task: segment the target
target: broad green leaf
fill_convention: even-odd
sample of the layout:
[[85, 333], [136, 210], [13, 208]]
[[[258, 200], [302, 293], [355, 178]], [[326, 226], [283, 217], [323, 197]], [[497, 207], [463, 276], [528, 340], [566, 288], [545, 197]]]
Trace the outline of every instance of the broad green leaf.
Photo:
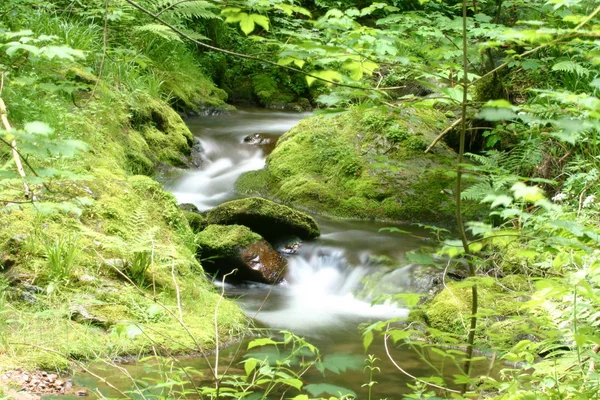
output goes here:
[[307, 83], [310, 87], [318, 77], [319, 78], [329, 82], [336, 82], [342, 80], [342, 76], [339, 72], [332, 70], [322, 70], [320, 71], [315, 71], [311, 72], [311, 76], [306, 76]]
[[521, 182], [517, 182], [510, 188], [514, 192], [515, 198], [524, 200], [524, 201], [533, 203], [537, 201], [545, 198], [542, 189], [537, 186], [528, 186]]
[[295, 388], [298, 390], [302, 389], [303, 383], [300, 379], [293, 378], [289, 377], [291, 378], [279, 379], [276, 381], [287, 385]]
[[240, 18], [239, 25], [240, 23], [240, 28], [244, 34], [248, 35], [249, 34], [254, 30], [255, 25], [254, 21], [248, 14], [244, 13], [240, 13]]
[[65, 59], [71, 61], [75, 61], [76, 58], [85, 58], [85, 54], [82, 50], [77, 50], [65, 45], [59, 46], [46, 46], [41, 48], [39, 54], [49, 59], [53, 59], [56, 58], [61, 59]]
[[498, 108], [486, 107], [479, 111], [475, 118], [491, 121], [495, 121], [510, 120], [517, 118], [517, 114], [508, 108]]
[[324, 368], [337, 374], [343, 373], [347, 370], [361, 370], [363, 367], [364, 361], [362, 356], [355, 354], [347, 353], [341, 352], [343, 353], [335, 353], [327, 355], [323, 358], [322, 364]]
[[248, 344], [247, 350], [251, 349], [255, 347], [259, 347], [269, 345], [275, 345], [278, 343], [270, 338], [257, 338], [259, 339], [255, 339]]
[[245, 370], [246, 376], [250, 376], [250, 375], [254, 370], [256, 366], [256, 365], [261, 361], [255, 358], [250, 358], [248, 359], [243, 361]]
[[35, 122], [30, 122], [25, 124], [24, 126], [24, 130], [29, 133], [35, 135], [46, 136], [50, 135], [53, 131], [53, 129], [46, 123], [38, 121], [33, 121]]
[[319, 383], [317, 384], [310, 384], [303, 387], [313, 396], [317, 396], [325, 394], [338, 395], [338, 396], [349, 395], [356, 396], [356, 393], [349, 389], [343, 387], [330, 384], [326, 383]]
[[0, 180], [6, 179], [10, 179], [19, 178], [19, 175], [13, 172], [4, 170], [0, 170]]
[[366, 331], [363, 337], [363, 347], [364, 347], [366, 351], [372, 343], [374, 338], [374, 335], [372, 331]]
[[250, 14], [250, 18], [252, 19], [255, 24], [261, 26], [264, 30], [268, 31], [269, 29], [269, 20], [267, 16], [256, 14]]
[[12, 42], [5, 45], [7, 46], [6, 53], [9, 57], [13, 57], [19, 50], [22, 50], [30, 53], [34, 55], [38, 55], [40, 50], [37, 46], [30, 45], [24, 44], [17, 42]]

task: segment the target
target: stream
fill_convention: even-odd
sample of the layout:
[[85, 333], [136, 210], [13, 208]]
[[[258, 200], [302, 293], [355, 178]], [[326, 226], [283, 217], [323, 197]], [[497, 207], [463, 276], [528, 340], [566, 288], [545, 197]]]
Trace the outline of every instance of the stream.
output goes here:
[[[305, 338], [320, 349], [322, 355], [345, 354], [363, 360], [370, 354], [375, 354], [380, 360], [377, 364], [382, 372], [375, 375], [374, 398], [398, 399], [404, 393], [412, 392], [406, 383], [415, 384], [412, 380], [399, 372], [387, 357], [381, 340], [376, 340], [365, 354], [358, 325], [408, 315], [406, 309], [387, 303], [371, 305], [373, 294], [381, 289], [383, 283], [391, 284], [411, 293], [410, 265], [404, 258], [405, 253], [422, 245], [427, 233], [412, 226], [400, 227], [412, 232], [414, 236], [378, 231], [391, 224], [371, 221], [337, 221], [316, 217], [323, 234], [319, 238], [304, 243], [297, 254], [288, 256], [288, 273], [284, 283], [273, 287], [256, 283], [233, 286], [225, 283], [224, 292], [235, 299], [258, 326], [289, 330]], [[310, 115], [260, 109], [242, 109], [226, 115], [190, 118], [186, 123], [201, 142], [203, 163], [198, 169], [180, 171], [165, 184], [166, 188], [174, 194], [180, 203], [193, 203], [201, 210], [206, 210], [223, 202], [240, 197], [233, 192], [233, 183], [242, 172], [263, 168], [267, 151], [272, 150], [272, 145], [258, 146], [244, 142], [244, 138], [255, 133], [274, 140], [294, 126], [298, 121]], [[317, 372], [302, 376], [305, 383], [327, 383], [348, 388], [357, 393], [359, 398], [366, 398], [368, 375], [359, 364], [358, 370], [349, 370], [339, 375], [328, 373], [324, 376]], [[393, 358], [416, 376], [428, 375], [432, 369], [411, 349], [391, 347]], [[407, 265], [386, 276], [386, 282], [376, 282], [383, 269], [376, 261], [377, 256], [386, 256]], [[134, 378], [148, 375], [148, 366], [141, 363], [132, 363], [124, 365]], [[449, 363], [445, 368], [436, 354], [428, 354], [429, 361], [444, 369], [444, 374], [450, 375], [456, 372]], [[199, 357], [181, 360], [182, 365], [201, 369], [206, 368]], [[120, 372], [107, 370], [101, 373], [110, 381], [119, 380]], [[223, 363], [232, 358], [236, 344], [222, 351]], [[77, 383], [90, 387], [90, 376], [76, 378]], [[106, 394], [111, 391], [96, 381], [97, 386]], [[364, 282], [367, 276], [375, 277], [366, 288]]]

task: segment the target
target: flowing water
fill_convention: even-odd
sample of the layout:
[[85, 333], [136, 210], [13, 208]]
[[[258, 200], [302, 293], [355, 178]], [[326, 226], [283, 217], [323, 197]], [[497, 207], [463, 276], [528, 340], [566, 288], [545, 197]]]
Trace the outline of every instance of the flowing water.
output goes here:
[[[316, 345], [324, 355], [336, 353], [351, 354], [366, 359], [358, 324], [406, 316], [406, 309], [387, 303], [371, 305], [373, 294], [382, 290], [383, 282], [408, 292], [415, 291], [411, 277], [412, 266], [408, 265], [382, 278], [383, 270], [376, 257], [385, 256], [402, 262], [405, 253], [420, 246], [427, 234], [412, 227], [401, 227], [414, 235], [402, 235], [378, 231], [389, 224], [370, 221], [334, 221], [317, 217], [322, 233], [318, 239], [304, 243], [297, 254], [288, 256], [289, 268], [284, 283], [276, 286], [253, 284], [232, 286], [227, 284], [224, 289], [227, 295], [234, 297], [259, 326], [290, 330]], [[257, 146], [244, 142], [246, 136], [258, 133], [267, 138], [275, 139], [309, 115], [256, 109], [237, 110], [228, 115], [192, 118], [187, 123], [201, 143], [203, 163], [200, 168], [182, 172], [166, 185], [181, 203], [193, 203], [202, 211], [237, 197], [233, 190], [233, 185], [238, 176], [244, 172], [264, 167], [266, 153], [272, 146]], [[381, 359], [378, 365], [384, 373], [376, 375], [375, 398], [401, 398], [401, 394], [411, 392], [405, 384], [413, 382], [398, 371], [387, 357], [381, 343], [374, 343], [369, 352]], [[361, 386], [369, 380], [367, 374], [361, 369], [338, 375], [309, 374], [302, 377], [308, 383], [327, 382], [352, 389], [363, 399], [367, 389]], [[412, 350], [393, 348], [392, 356], [415, 375], [426, 374], [431, 370]], [[134, 376], [143, 376], [148, 366], [137, 363], [126, 367]], [[197, 358], [180, 361], [185, 365], [203, 368], [203, 361]], [[233, 356], [235, 346], [222, 352], [224, 359]], [[428, 354], [434, 363], [441, 363], [433, 354]], [[370, 277], [370, 284], [365, 287], [365, 281]], [[111, 371], [105, 371], [102, 375], [110, 375]], [[444, 373], [456, 372], [449, 368]]]

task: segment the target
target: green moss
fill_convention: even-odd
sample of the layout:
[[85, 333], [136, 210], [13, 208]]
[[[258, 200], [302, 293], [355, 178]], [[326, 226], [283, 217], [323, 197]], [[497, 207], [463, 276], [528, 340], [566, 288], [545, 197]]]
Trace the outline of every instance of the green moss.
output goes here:
[[183, 214], [187, 221], [190, 227], [195, 234], [203, 230], [207, 226], [207, 222], [205, 218], [201, 214], [194, 212], [187, 211], [183, 211]]
[[203, 247], [207, 252], [209, 248], [211, 254], [231, 255], [239, 248], [263, 239], [259, 234], [253, 232], [247, 227], [240, 225], [208, 225], [203, 231], [197, 234], [197, 242], [200, 247], [201, 255]]
[[304, 239], [309, 239], [319, 236], [320, 232], [317, 224], [312, 217], [283, 205], [264, 199], [256, 197], [236, 200], [224, 203], [214, 208], [207, 213], [207, 222], [210, 224], [235, 224], [244, 225], [266, 238], [277, 238], [283, 235], [294, 235]]
[[510, 290], [518, 292], [524, 292], [529, 291], [532, 289], [530, 281], [526, 275], [508, 275], [499, 279], [500, 284]]
[[[130, 173], [152, 174], [157, 162], [169, 161], [160, 147], [165, 146], [180, 159], [189, 151], [189, 133], [178, 115], [164, 103], [155, 100], [147, 105], [145, 113], [136, 113], [130, 118], [128, 105], [136, 103], [140, 99], [122, 98], [123, 94], [112, 91], [110, 101], [99, 101], [73, 114], [69, 101], [53, 103], [52, 115], [63, 116], [53, 122], [64, 137], [86, 140], [91, 150], [70, 159], [60, 159], [60, 167], [86, 176], [78, 181], [53, 180], [53, 191], [41, 194], [46, 204], [61, 206], [62, 210], [44, 209], [44, 205], [22, 204], [3, 208], [0, 213], [0, 255], [10, 258], [10, 268], [2, 271], [2, 281], [11, 282], [10, 292], [0, 326], [0, 336], [8, 342], [18, 342], [26, 345], [3, 347], [0, 353], [0, 368], [7, 366], [29, 369], [65, 369], [69, 358], [92, 359], [99, 357], [112, 358], [125, 354], [136, 355], [164, 346], [165, 351], [187, 352], [196, 351], [195, 340], [207, 349], [215, 345], [213, 315], [219, 297], [200, 272], [202, 268], [196, 258], [195, 236], [173, 196], [151, 178]], [[154, 256], [147, 272], [153, 283], [152, 287], [142, 288], [143, 295], [119, 275], [115, 266], [133, 261], [135, 253], [148, 252]], [[78, 250], [70, 274], [59, 279], [48, 273], [47, 248], [58, 241], [75, 243]], [[221, 335], [236, 334], [245, 324], [245, 316], [235, 303], [223, 299], [219, 314]], [[183, 315], [192, 336], [165, 312], [156, 312], [157, 304], [150, 300], [156, 295], [170, 310], [178, 307], [175, 284], [179, 290]], [[12, 183], [5, 180], [0, 190], [4, 199], [19, 194], [23, 188], [18, 180]], [[77, 306], [83, 306], [98, 320], [82, 318], [71, 319]], [[31, 161], [35, 167], [53, 167], [53, 159]], [[133, 325], [142, 327], [147, 335], [129, 335]], [[41, 287], [40, 292], [30, 292], [23, 284]], [[157, 335], [153, 331], [179, 338], [179, 342]], [[72, 198], [87, 198], [86, 202], [75, 201], [59, 203]], [[33, 116], [45, 121], [44, 116]]]
[[[188, 165], [185, 157], [189, 156], [194, 141], [193, 136], [179, 115], [165, 102], [155, 99], [142, 96], [132, 104], [132, 124], [140, 133], [146, 145], [145, 147], [135, 135], [129, 140], [134, 146], [132, 154], [139, 160], [145, 158], [175, 166], [182, 167]], [[142, 153], [143, 157], [138, 154]]]
[[[324, 214], [342, 217], [427, 222], [450, 225], [454, 222], [453, 190], [455, 185], [453, 174], [454, 153], [442, 144], [436, 145], [431, 154], [423, 154], [424, 149], [447, 124], [446, 116], [436, 110], [406, 108], [397, 113], [355, 110], [334, 116], [318, 116], [301, 121], [297, 126], [280, 138], [277, 146], [268, 158], [265, 170], [243, 175], [236, 185], [239, 191], [273, 197], [297, 207]], [[478, 214], [479, 206], [465, 202], [466, 215], [471, 218]]]

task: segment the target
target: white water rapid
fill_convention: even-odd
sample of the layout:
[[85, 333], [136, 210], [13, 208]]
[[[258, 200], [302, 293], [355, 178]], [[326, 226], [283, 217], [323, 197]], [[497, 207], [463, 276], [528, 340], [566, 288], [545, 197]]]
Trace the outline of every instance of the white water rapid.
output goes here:
[[[289, 266], [285, 282], [275, 287], [258, 284], [227, 286], [226, 293], [237, 297], [249, 315], [266, 326], [287, 329], [304, 334], [321, 334], [333, 327], [347, 326], [356, 328], [357, 323], [367, 320], [378, 320], [406, 316], [407, 310], [390, 304], [372, 305], [364, 287], [368, 276], [381, 270], [369, 257], [383, 255], [398, 259], [406, 250], [418, 247], [415, 239], [379, 232], [379, 228], [387, 225], [370, 222], [337, 222], [318, 219], [323, 235], [315, 241], [304, 244], [298, 254], [288, 256]], [[193, 203], [202, 211], [237, 197], [233, 190], [234, 181], [245, 171], [261, 169], [265, 163], [265, 155], [262, 148], [244, 142], [245, 136], [257, 133], [267, 137], [276, 138], [291, 128], [308, 114], [303, 114], [257, 110], [245, 111], [235, 111], [228, 115], [195, 118], [188, 121], [189, 126], [199, 139], [203, 150], [202, 157], [204, 161], [200, 168], [183, 172], [180, 178], [169, 188], [181, 203]]]

